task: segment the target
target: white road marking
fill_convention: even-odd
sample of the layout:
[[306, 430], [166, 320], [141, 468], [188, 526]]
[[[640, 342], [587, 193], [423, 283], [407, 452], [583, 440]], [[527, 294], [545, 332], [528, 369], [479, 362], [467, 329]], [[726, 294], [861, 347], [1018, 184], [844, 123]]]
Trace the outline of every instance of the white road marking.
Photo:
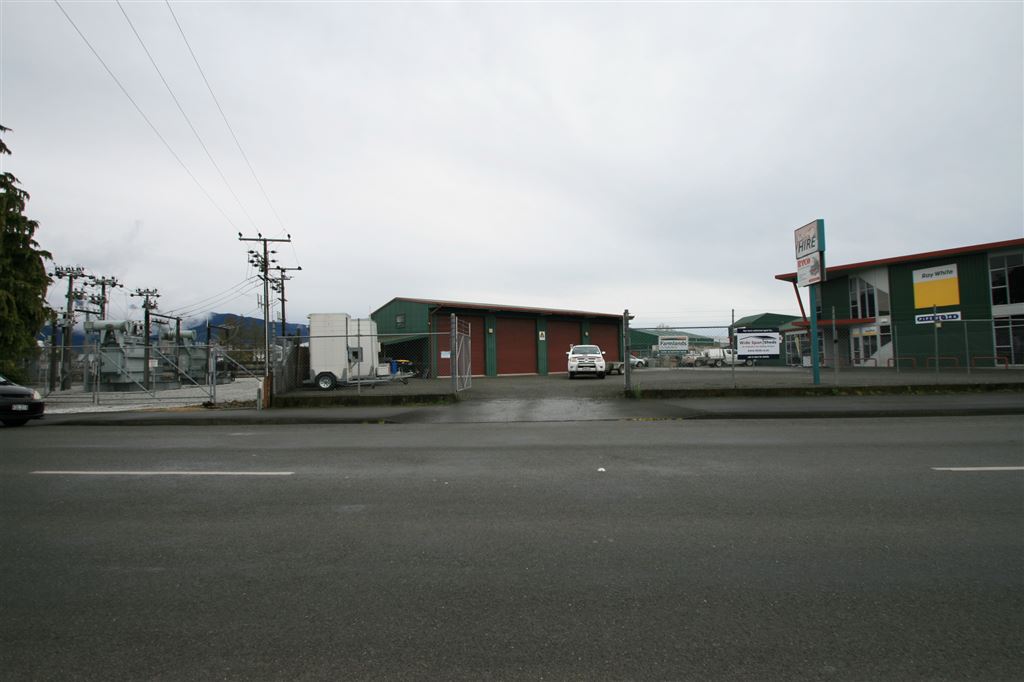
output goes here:
[[295, 472], [285, 471], [270, 472], [220, 471], [99, 471], [71, 470], [69, 471], [31, 471], [32, 475], [95, 475], [118, 476], [291, 476]]
[[1003, 471], [1024, 471], [1024, 466], [1006, 466], [1002, 467], [950, 467], [946, 468], [932, 467], [933, 470], [938, 471], [965, 472]]

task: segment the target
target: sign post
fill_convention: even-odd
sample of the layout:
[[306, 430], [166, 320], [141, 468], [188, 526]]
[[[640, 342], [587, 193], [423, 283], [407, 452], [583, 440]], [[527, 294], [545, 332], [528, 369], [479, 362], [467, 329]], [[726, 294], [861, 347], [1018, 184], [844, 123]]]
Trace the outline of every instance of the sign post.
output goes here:
[[820, 385], [820, 359], [818, 337], [817, 293], [814, 285], [819, 284], [826, 279], [825, 261], [824, 256], [825, 242], [824, 219], [818, 219], [794, 231], [797, 264], [798, 286], [810, 287], [810, 329], [813, 385]]

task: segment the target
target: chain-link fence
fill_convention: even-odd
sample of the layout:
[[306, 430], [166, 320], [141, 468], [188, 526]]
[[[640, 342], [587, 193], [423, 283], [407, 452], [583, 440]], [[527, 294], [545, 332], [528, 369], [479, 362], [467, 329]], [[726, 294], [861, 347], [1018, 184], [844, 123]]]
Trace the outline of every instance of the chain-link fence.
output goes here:
[[345, 334], [311, 335], [278, 339], [274, 347], [274, 395], [280, 396], [301, 391], [353, 390], [357, 395], [371, 390], [376, 394], [418, 395], [456, 393], [470, 388], [473, 371], [471, 332], [468, 322], [455, 320], [454, 328], [436, 332], [415, 334]]
[[44, 344], [36, 358], [25, 367], [26, 384], [38, 390], [47, 402], [47, 413], [77, 411], [86, 407], [110, 409], [142, 409], [156, 407], [255, 402], [263, 370], [263, 350], [192, 343], [178, 344], [165, 339], [148, 345], [88, 343], [76, 345]]
[[302, 391], [348, 390], [413, 395], [456, 393], [470, 388], [473, 369], [471, 331], [467, 322], [453, 319], [453, 329], [424, 334], [277, 337], [270, 346], [269, 363], [263, 347], [233, 347], [199, 343], [189, 338], [180, 344], [176, 335], [154, 339], [147, 345], [140, 337], [119, 333], [120, 327], [91, 342], [76, 345], [44, 344], [37, 357], [24, 368], [25, 383], [44, 395], [49, 413], [97, 409], [145, 409], [153, 407], [263, 403], [264, 375], [269, 368], [274, 397]]
[[[921, 315], [913, 321], [894, 324], [887, 317], [870, 320], [819, 319], [817, 338], [818, 383], [826, 385], [853, 386], [953, 383], [1003, 383], [1024, 381], [1024, 317], [975, 320], [938, 320]], [[687, 325], [629, 328], [629, 340], [632, 369], [628, 388], [698, 388], [783, 387], [808, 385], [814, 383], [814, 356], [809, 323], [800, 319], [794, 319], [775, 328], [751, 330], [728, 326]], [[768, 352], [751, 353], [743, 338], [751, 332]]]

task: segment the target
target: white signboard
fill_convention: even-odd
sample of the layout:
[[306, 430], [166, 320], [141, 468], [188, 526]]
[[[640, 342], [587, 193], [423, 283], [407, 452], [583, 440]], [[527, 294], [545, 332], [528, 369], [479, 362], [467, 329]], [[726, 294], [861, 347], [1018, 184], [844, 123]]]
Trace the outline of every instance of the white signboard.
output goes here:
[[688, 336], [661, 336], [659, 339], [658, 348], [660, 352], [667, 353], [685, 353], [689, 351]]
[[960, 310], [953, 312], [945, 312], [934, 314], [921, 314], [915, 316], [915, 324], [931, 324], [937, 322], [957, 322], [962, 321], [962, 314]]
[[817, 220], [795, 230], [795, 255], [798, 260], [810, 254], [824, 251], [824, 238], [823, 221]]
[[804, 287], [822, 282], [822, 265], [820, 253], [813, 253], [797, 260], [797, 286]]
[[755, 359], [779, 358], [782, 340], [782, 336], [777, 329], [756, 329], [742, 328], [735, 330], [737, 355], [740, 359], [750, 358]]

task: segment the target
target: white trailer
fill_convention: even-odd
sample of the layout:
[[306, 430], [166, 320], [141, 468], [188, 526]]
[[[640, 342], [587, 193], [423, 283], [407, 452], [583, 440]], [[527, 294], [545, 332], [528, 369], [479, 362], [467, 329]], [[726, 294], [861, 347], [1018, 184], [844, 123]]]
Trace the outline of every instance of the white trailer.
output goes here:
[[339, 385], [391, 381], [390, 365], [379, 363], [380, 349], [376, 323], [371, 319], [354, 319], [343, 313], [315, 313], [309, 315], [309, 335], [310, 378], [319, 389], [330, 390]]

